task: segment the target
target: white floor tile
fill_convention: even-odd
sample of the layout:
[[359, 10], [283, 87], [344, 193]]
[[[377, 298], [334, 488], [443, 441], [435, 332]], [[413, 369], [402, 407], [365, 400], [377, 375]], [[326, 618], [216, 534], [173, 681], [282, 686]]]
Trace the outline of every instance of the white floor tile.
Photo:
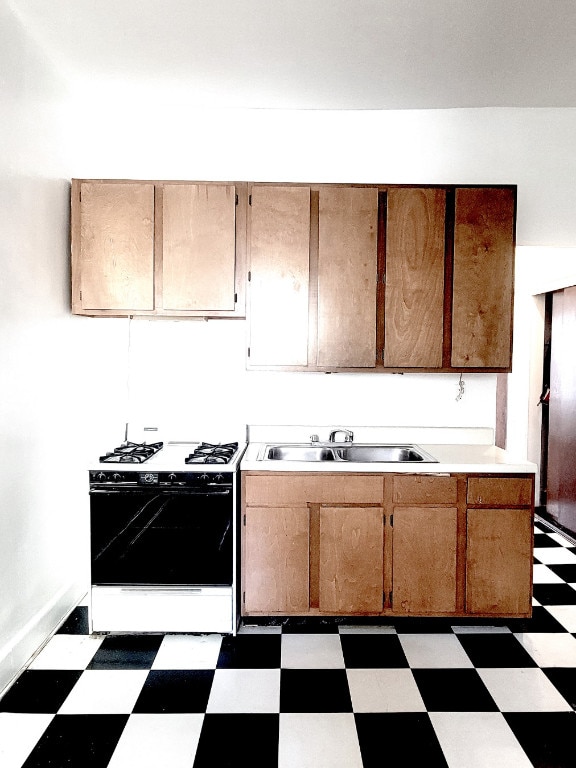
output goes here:
[[540, 667], [576, 667], [576, 639], [569, 634], [557, 633], [515, 633], [515, 636]]
[[495, 768], [499, 766], [507, 768], [533, 768], [532, 763], [528, 758], [501, 713], [451, 712], [430, 712], [430, 718], [448, 764], [449, 768]]
[[535, 712], [558, 711], [572, 711], [572, 708], [550, 681], [540, 668], [479, 668], [478, 672], [501, 712]]
[[286, 634], [282, 636], [281, 663], [282, 668], [308, 669], [341, 668], [345, 667], [339, 635], [335, 634]]
[[207, 707], [207, 713], [238, 713], [242, 712], [261, 713], [280, 713], [280, 669], [216, 669]]
[[413, 675], [410, 669], [347, 669], [347, 675], [352, 702], [354, 712], [424, 712], [426, 709]]
[[166, 635], [163, 639], [151, 669], [160, 670], [214, 669], [216, 665], [220, 651], [222, 636], [218, 634], [211, 635]]
[[353, 713], [310, 714], [286, 713], [280, 715], [279, 738], [279, 753], [278, 768], [362, 768], [362, 762]]
[[30, 665], [28, 669], [37, 670], [82, 670], [86, 668], [103, 641], [103, 636], [64, 634], [57, 634], [52, 637]]
[[451, 627], [453, 632], [457, 634], [510, 634], [511, 632], [508, 626], [492, 625], [480, 625], [476, 626], [472, 625], [455, 626], [457, 625]]
[[455, 635], [438, 633], [439, 634], [398, 634], [399, 639], [410, 666], [414, 668], [462, 668], [473, 667], [473, 664]]
[[541, 547], [537, 548], [534, 548], [534, 557], [542, 563], [545, 564], [576, 564], [576, 554], [562, 547]]
[[570, 633], [576, 633], [576, 605], [547, 605], [546, 610]]
[[58, 714], [122, 714], [131, 713], [148, 674], [148, 670], [87, 670], [82, 675], [64, 702]]
[[540, 564], [534, 564], [533, 569], [533, 580], [534, 584], [551, 583], [561, 583], [565, 582], [546, 565]]
[[54, 714], [22, 713], [14, 713], [0, 712], [0, 767], [5, 768], [20, 768], [53, 718]]
[[171, 768], [190, 768], [194, 760], [203, 721], [203, 714], [135, 714], [130, 717], [107, 768], [157, 768], [162, 765]]
[[282, 634], [282, 626], [272, 626], [274, 625], [267, 626], [253, 625], [247, 624], [249, 625], [241, 625], [238, 630], [238, 634], [276, 634], [274, 635]]

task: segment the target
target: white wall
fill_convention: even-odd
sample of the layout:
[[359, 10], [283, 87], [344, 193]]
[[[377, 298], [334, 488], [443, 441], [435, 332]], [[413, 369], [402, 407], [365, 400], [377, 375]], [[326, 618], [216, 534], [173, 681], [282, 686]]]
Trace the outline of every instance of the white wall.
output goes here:
[[[90, 434], [106, 427], [106, 410], [100, 400], [89, 408], [99, 377], [101, 347], [109, 344], [120, 372], [126, 364], [125, 355], [118, 357], [112, 325], [105, 329], [69, 316], [68, 218], [70, 164], [66, 158], [70, 107], [63, 83], [14, 19], [3, 0], [0, 5], [0, 272], [2, 279], [0, 290], [0, 692], [59, 622], [86, 586], [86, 453], [94, 448], [86, 444], [83, 425], [87, 422]], [[64, 458], [67, 444], [78, 441], [69, 458]]]

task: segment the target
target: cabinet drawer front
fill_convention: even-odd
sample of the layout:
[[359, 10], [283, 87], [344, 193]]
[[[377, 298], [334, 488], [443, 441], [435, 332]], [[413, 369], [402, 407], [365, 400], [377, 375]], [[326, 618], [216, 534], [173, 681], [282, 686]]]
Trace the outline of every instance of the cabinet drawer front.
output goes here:
[[467, 504], [514, 506], [530, 506], [532, 502], [532, 493], [533, 483], [532, 478], [510, 478], [488, 477], [468, 478], [467, 499]]
[[378, 475], [349, 475], [303, 474], [296, 473], [292, 475], [281, 475], [271, 474], [243, 477], [246, 505], [277, 506], [304, 505], [308, 503], [340, 503], [381, 504], [383, 500], [383, 478]]
[[398, 476], [393, 478], [393, 502], [400, 504], [455, 504], [457, 500], [457, 478], [452, 476], [440, 477], [417, 475], [411, 476]]

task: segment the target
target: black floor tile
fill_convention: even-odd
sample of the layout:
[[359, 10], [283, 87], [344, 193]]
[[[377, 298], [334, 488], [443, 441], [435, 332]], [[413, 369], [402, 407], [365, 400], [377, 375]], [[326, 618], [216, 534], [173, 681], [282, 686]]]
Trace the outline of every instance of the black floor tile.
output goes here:
[[87, 668], [93, 670], [132, 669], [150, 669], [163, 639], [163, 635], [110, 635], [104, 639]]
[[77, 606], [70, 614], [57, 631], [57, 634], [89, 634], [88, 611], [88, 606]]
[[576, 590], [566, 584], [535, 584], [533, 588], [533, 592], [535, 599], [543, 605], [571, 605], [576, 604]]
[[223, 637], [217, 664], [217, 668], [261, 669], [266, 668], [279, 668], [281, 659], [281, 634], [247, 634], [245, 635], [227, 636]]
[[549, 564], [548, 567], [554, 573], [568, 583], [576, 583], [576, 564], [573, 565], [569, 564]]
[[23, 765], [24, 768], [106, 768], [128, 719], [128, 715], [56, 715], [49, 725]]
[[49, 713], [56, 714], [74, 686], [82, 675], [82, 670], [25, 670], [0, 701], [0, 711], [8, 712], [33, 713]]
[[295, 633], [302, 634], [330, 634], [337, 633], [339, 627], [342, 623], [346, 623], [345, 617], [288, 617], [282, 623], [282, 632], [285, 634], [291, 634]]
[[426, 707], [427, 711], [446, 711], [450, 712], [473, 711], [482, 711], [487, 712], [498, 711], [496, 704], [475, 669], [413, 669], [412, 672]]
[[[543, 668], [543, 671], [550, 680], [574, 710], [576, 708], [576, 668], [566, 668], [556, 667], [554, 668]], [[576, 749], [576, 733], [575, 735], [575, 751]]]
[[136, 713], [198, 713], [205, 712], [214, 675], [214, 670], [152, 670], [148, 675], [133, 710]]
[[398, 636], [394, 634], [341, 634], [340, 639], [346, 668], [404, 668], [409, 666]]
[[193, 768], [235, 768], [244, 762], [251, 768], [278, 768], [279, 727], [279, 714], [207, 714], [204, 719]]
[[518, 667], [525, 668], [538, 666], [518, 640], [511, 633], [493, 634], [481, 633], [477, 634], [469, 633], [458, 634], [458, 639], [476, 668], [512, 668]]
[[547, 633], [562, 632], [566, 632], [566, 629], [542, 606], [534, 606], [533, 611], [532, 618], [522, 619], [509, 619], [506, 625], [515, 633], [528, 633], [543, 632]]
[[351, 699], [345, 669], [281, 669], [280, 712], [305, 713], [319, 713], [352, 712]]
[[447, 763], [427, 713], [363, 713], [355, 715], [356, 726], [364, 768], [383, 768], [387, 766], [401, 767], [424, 766], [428, 768], [447, 768]]
[[535, 768], [573, 768], [576, 764], [576, 712], [542, 712], [540, 713], [504, 713], [505, 718]]
[[540, 533], [534, 532], [534, 548], [551, 547], [556, 547], [561, 546], [558, 542], [551, 538], [548, 533]]

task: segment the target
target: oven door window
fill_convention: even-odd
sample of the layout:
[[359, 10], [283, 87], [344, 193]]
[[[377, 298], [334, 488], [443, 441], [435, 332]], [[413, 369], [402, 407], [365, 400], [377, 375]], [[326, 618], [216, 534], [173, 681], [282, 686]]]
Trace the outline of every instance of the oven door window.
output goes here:
[[233, 558], [232, 493], [205, 496], [177, 495], [148, 489], [129, 493], [90, 493], [91, 562], [92, 584], [171, 585], [232, 585]]

